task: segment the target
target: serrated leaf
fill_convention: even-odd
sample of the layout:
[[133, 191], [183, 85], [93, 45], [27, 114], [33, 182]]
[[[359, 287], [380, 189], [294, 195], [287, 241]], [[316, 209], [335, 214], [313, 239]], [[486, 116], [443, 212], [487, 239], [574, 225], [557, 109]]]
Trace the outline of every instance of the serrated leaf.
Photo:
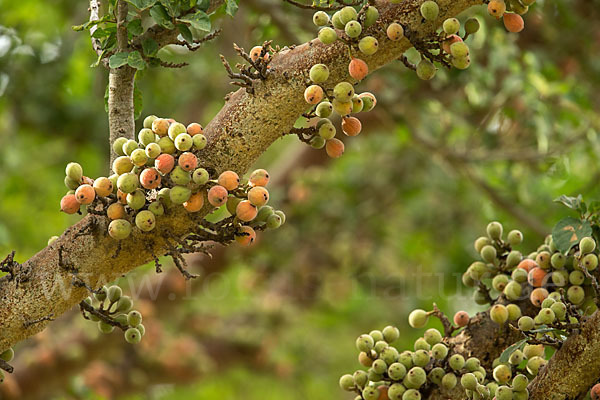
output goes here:
[[143, 31], [142, 22], [140, 18], [135, 18], [128, 23], [127, 26], [128, 33], [134, 36], [142, 35]]
[[164, 7], [159, 4], [155, 4], [150, 10], [150, 15], [155, 22], [159, 25], [165, 28], [170, 29], [174, 29], [174, 25], [170, 18], [168, 13]]
[[517, 350], [522, 348], [526, 343], [528, 339], [523, 339], [519, 341], [510, 346], [503, 351], [500, 356], [500, 362], [503, 363], [509, 362], [508, 361], [513, 352]]
[[130, 66], [139, 70], [144, 70], [142, 69], [146, 68], [146, 63], [142, 57], [139, 51], [134, 51], [130, 53], [128, 57], [127, 62]]
[[565, 254], [584, 237], [592, 235], [592, 227], [588, 221], [584, 221], [570, 217], [568, 217], [559, 221], [554, 227], [552, 233], [553, 241], [559, 251]]
[[121, 52], [113, 55], [109, 58], [109, 67], [112, 68], [118, 68], [128, 63], [128, 59], [129, 53], [127, 52]]
[[156, 41], [151, 38], [147, 38], [143, 40], [142, 45], [143, 51], [145, 55], [151, 57], [155, 56], [158, 51], [158, 45]]
[[211, 28], [211, 24], [210, 20], [208, 16], [205, 12], [201, 11], [197, 11], [195, 14], [187, 15], [179, 20], [190, 23], [193, 28], [204, 31], [209, 32]]
[[156, 0], [127, 0], [128, 2], [138, 9], [143, 10], [152, 6], [158, 1]]
[[143, 97], [141, 92], [138, 88], [136, 84], [134, 87], [134, 119], [138, 119], [141, 115], [143, 107]]
[[229, 15], [233, 17], [237, 12], [239, 7], [237, 1], [235, 0], [227, 0], [226, 5], [226, 13]]
[[177, 24], [177, 27], [180, 33], [186, 42], [191, 43], [193, 42], [193, 35], [187, 25], [183, 24]]

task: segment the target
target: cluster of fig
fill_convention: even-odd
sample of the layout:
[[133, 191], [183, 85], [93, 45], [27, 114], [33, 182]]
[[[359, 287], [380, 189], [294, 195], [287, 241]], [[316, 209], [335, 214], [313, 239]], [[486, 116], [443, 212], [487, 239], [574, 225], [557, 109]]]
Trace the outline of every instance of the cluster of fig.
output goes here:
[[[597, 294], [594, 287], [595, 278], [592, 274], [598, 266], [598, 258], [596, 242], [592, 237], [584, 237], [565, 254], [557, 249], [552, 236], [548, 236], [543, 244], [538, 247], [536, 251], [525, 256], [512, 248], [523, 241], [522, 233], [516, 230], [510, 231], [504, 241], [503, 236], [503, 226], [497, 222], [491, 222], [487, 228], [487, 236], [478, 238], [473, 244], [483, 260], [472, 263], [463, 276], [464, 285], [478, 288], [474, 294], [474, 301], [478, 304], [485, 304], [499, 300], [503, 303], [515, 303], [528, 299], [533, 306], [540, 308], [540, 313], [533, 319], [536, 325], [550, 324], [556, 321], [568, 320], [568, 311], [576, 310], [580, 314], [590, 315], [597, 310], [596, 302]], [[507, 306], [497, 303], [494, 308], [497, 321], [502, 322]]]
[[144, 121], [137, 140], [118, 138], [113, 142], [113, 150], [118, 156], [112, 164], [113, 175], [93, 180], [83, 175], [82, 167], [76, 163], [69, 163], [66, 168], [65, 184], [71, 190], [61, 199], [61, 211], [70, 214], [80, 212], [80, 205], [86, 205], [97, 214], [98, 205], [111, 221], [108, 227], [108, 234], [116, 240], [126, 239], [131, 233], [134, 225], [141, 233], [155, 230], [158, 218], [171, 209], [180, 206], [190, 213], [199, 212], [208, 202], [213, 208], [226, 205], [230, 213], [236, 216], [237, 233], [236, 238], [238, 242], [247, 245], [253, 242], [256, 234], [251, 225], [263, 225], [272, 229], [279, 227], [285, 220], [285, 214], [266, 205], [269, 199], [269, 193], [265, 187], [269, 180], [269, 173], [262, 169], [254, 171], [244, 183], [234, 171], [226, 171], [218, 175], [202, 167], [197, 153], [208, 144], [201, 125], [193, 122], [187, 126], [174, 120], [149, 116]]
[[[453, 390], [457, 385], [461, 385], [469, 399], [528, 399], [527, 386], [531, 377], [536, 374], [539, 367], [536, 363], [543, 351], [543, 346], [530, 345], [525, 347], [522, 360], [529, 356], [532, 366], [527, 368], [527, 374], [517, 373], [513, 376], [517, 364], [516, 356], [504, 363], [497, 359], [493, 363], [492, 379], [488, 379], [488, 374], [478, 358], [472, 357], [466, 358], [461, 354], [451, 350], [450, 337], [433, 328], [427, 329], [422, 336], [415, 341], [413, 350], [400, 351], [391, 344], [399, 338], [399, 331], [396, 327], [388, 326], [381, 331], [377, 330], [359, 336], [355, 343], [359, 353], [358, 360], [367, 370], [359, 370], [341, 377], [339, 383], [342, 389], [357, 393], [356, 400], [418, 400], [422, 398], [422, 393], [427, 393], [436, 388], [447, 391]], [[424, 328], [427, 324], [430, 316], [437, 312], [418, 309], [410, 313], [408, 322], [414, 328]], [[456, 329], [466, 326], [470, 317], [463, 311], [459, 311], [454, 318]]]
[[145, 328], [142, 322], [142, 316], [140, 312], [136, 310], [132, 310], [133, 306], [133, 301], [129, 296], [123, 295], [122, 289], [116, 285], [108, 287], [104, 286], [93, 294], [93, 297], [87, 297], [84, 301], [86, 304], [93, 308], [93, 312], [82, 310], [84, 318], [97, 323], [98, 328], [102, 333], [107, 334], [111, 333], [118, 327], [123, 330], [125, 339], [128, 343], [135, 344], [140, 342], [145, 333]]
[[503, 19], [505, 28], [510, 32], [521, 32], [524, 28], [524, 21], [522, 16], [528, 12], [530, 6], [534, 4], [536, 0], [491, 0], [488, 4], [488, 13], [497, 19]]

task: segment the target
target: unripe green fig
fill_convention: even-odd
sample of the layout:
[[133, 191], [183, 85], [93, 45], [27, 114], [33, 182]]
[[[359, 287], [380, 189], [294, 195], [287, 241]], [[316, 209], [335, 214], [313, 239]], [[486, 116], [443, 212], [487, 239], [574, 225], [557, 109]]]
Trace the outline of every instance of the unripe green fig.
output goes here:
[[365, 28], [367, 28], [375, 24], [376, 22], [379, 18], [379, 12], [377, 8], [373, 6], [369, 6], [365, 12], [365, 15], [362, 23]]
[[372, 55], [376, 53], [378, 49], [378, 43], [377, 39], [371, 36], [366, 36], [360, 40], [359, 43], [359, 49], [363, 54], [368, 55]]
[[341, 21], [340, 14], [341, 14], [340, 11], [338, 11], [334, 13], [331, 19], [331, 21], [335, 29], [344, 29], [345, 25], [346, 24]]
[[328, 67], [324, 64], [316, 64], [311, 67], [311, 68], [309, 72], [309, 76], [312, 82], [318, 84], [326, 82], [329, 77], [329, 71]]
[[121, 192], [126, 193], [131, 193], [135, 191], [139, 186], [139, 180], [137, 175], [133, 173], [125, 173], [120, 175], [117, 181], [117, 187]]
[[322, 149], [325, 145], [326, 144], [325, 139], [319, 136], [313, 136], [310, 140], [310, 146], [316, 149]]
[[514, 301], [518, 300], [521, 296], [522, 292], [522, 288], [521, 284], [513, 280], [513, 281], [508, 282], [506, 286], [503, 291], [508, 300]]
[[189, 134], [185, 133], [182, 133], [178, 135], [174, 141], [174, 144], [177, 150], [183, 151], [187, 151], [191, 149], [194, 143], [192, 138]]
[[174, 142], [167, 136], [163, 136], [165, 137], [161, 137], [157, 143], [160, 147], [161, 149], [161, 153], [168, 154], [173, 154], [176, 150]]
[[150, 115], [146, 117], [143, 122], [143, 127], [146, 128], [151, 129], [153, 123], [158, 117], [154, 115]]
[[200, 150], [204, 149], [207, 145], [207, 139], [205, 135], [203, 134], [197, 134], [192, 137], [193, 143], [193, 147], [198, 150]]
[[127, 238], [131, 232], [131, 225], [128, 220], [121, 219], [117, 219], [110, 222], [108, 229], [108, 232], [111, 237], [117, 240], [121, 240]]
[[450, 372], [444, 375], [442, 379], [441, 384], [444, 389], [450, 390], [454, 388], [457, 384], [458, 380], [455, 374]]
[[267, 228], [272, 229], [276, 229], [280, 227], [282, 223], [282, 221], [281, 217], [277, 214], [272, 214], [267, 218], [266, 222]]
[[359, 387], [363, 388], [368, 382], [368, 375], [365, 371], [359, 370], [357, 370], [353, 375], [354, 383]]
[[313, 23], [317, 26], [319, 27], [324, 26], [328, 24], [330, 19], [328, 14], [323, 11], [317, 11], [313, 16]]
[[355, 94], [352, 99], [352, 113], [358, 113], [363, 111], [364, 105], [362, 98], [356, 94]]
[[457, 371], [461, 370], [465, 365], [465, 360], [463, 356], [459, 354], [455, 354], [450, 357], [448, 362], [450, 367], [454, 370]]
[[359, 37], [362, 32], [362, 25], [357, 21], [349, 21], [345, 26], [345, 32], [347, 36], [351, 38], [355, 38]]
[[501, 364], [494, 368], [493, 372], [493, 376], [496, 381], [501, 384], [504, 384], [509, 382], [512, 377], [512, 372], [510, 366], [504, 365], [506, 364]]
[[170, 172], [169, 176], [172, 182], [176, 185], [180, 185], [184, 186], [191, 182], [191, 178], [192, 180], [191, 174], [179, 166], [177, 166]]
[[425, 384], [427, 378], [426, 373], [423, 368], [417, 366], [410, 369], [407, 373], [404, 379], [405, 382], [409, 383], [412, 387], [417, 388]]
[[512, 272], [511, 277], [514, 281], [519, 283], [523, 283], [527, 281], [528, 275], [527, 270], [526, 270], [522, 268], [517, 268]]
[[327, 101], [322, 101], [322, 102], [318, 104], [315, 110], [316, 115], [320, 117], [321, 118], [327, 118], [331, 115], [333, 111], [333, 107], [331, 103]]
[[513, 393], [511, 388], [507, 386], [499, 386], [497, 390], [496, 391], [496, 399], [499, 400], [513, 400]]
[[[500, 240], [503, 232], [503, 228], [502, 224], [496, 221], [488, 223], [486, 230], [488, 236], [493, 240]], [[463, 42], [456, 42], [451, 47], [451, 51], [452, 55], [460, 57], [468, 55], [468, 48]], [[465, 48], [467, 49], [464, 54], [462, 53]], [[456, 53], [460, 53], [462, 54], [454, 54]]]
[[376, 103], [376, 99], [374, 95], [373, 94], [368, 92], [364, 92], [359, 95], [359, 97], [363, 102], [363, 107], [362, 112], [366, 112], [370, 111], [375, 107]]
[[438, 360], [442, 360], [445, 359], [448, 354], [448, 350], [447, 346], [442, 343], [438, 343], [433, 346], [431, 351], [432, 357]]
[[350, 102], [355, 93], [353, 85], [347, 82], [339, 82], [334, 88], [333, 92], [335, 99], [341, 102]]
[[146, 128], [144, 128], [139, 131], [138, 136], [138, 140], [143, 146], [147, 146], [147, 145], [156, 141], [156, 136], [154, 132], [150, 129]]
[[425, 341], [431, 345], [434, 345], [442, 341], [442, 335], [437, 329], [433, 328], [432, 328], [425, 331], [424, 336]]
[[430, 0], [427, 0], [421, 5], [420, 10], [422, 16], [425, 20], [429, 21], [433, 21], [438, 17], [439, 13], [439, 8], [438, 4], [434, 1]]
[[468, 34], [472, 34], [476, 33], [479, 29], [480, 25], [479, 21], [475, 18], [469, 18], [465, 23], [464, 28], [465, 26], [465, 32]]
[[487, 237], [482, 237], [484, 236], [477, 238], [474, 243], [474, 248], [479, 254], [484, 246], [492, 244], [491, 240]]
[[391, 343], [395, 342], [399, 337], [400, 333], [399, 329], [393, 326], [387, 326], [383, 329], [382, 333], [383, 337], [386, 342]]
[[[135, 219], [136, 225], [139, 229], [145, 232], [149, 232], [149, 231], [153, 230], [156, 225], [156, 221], [155, 216], [151, 211], [147, 210], [139, 211]], [[137, 325], [136, 323], [132, 325]]]
[[333, 43], [338, 40], [338, 36], [335, 30], [329, 27], [325, 27], [320, 30], [318, 34], [318, 38], [323, 44], [328, 45]]
[[594, 251], [596, 247], [596, 243], [594, 239], [591, 237], [585, 237], [580, 241], [579, 245], [580, 253], [585, 254], [590, 253]]
[[0, 359], [1, 359], [7, 362], [11, 362], [13, 360], [14, 356], [14, 352], [13, 348], [10, 348], [4, 351], [5, 352], [0, 353]]
[[332, 139], [336, 134], [336, 129], [334, 125], [328, 120], [324, 120], [328, 122], [322, 124], [319, 128], [318, 132], [319, 136], [326, 140]]
[[124, 151], [123, 150], [123, 146], [128, 140], [127, 138], [123, 137], [118, 137], [113, 143], [112, 148], [115, 153], [119, 156], [124, 156], [126, 155]]
[[190, 198], [191, 194], [191, 190], [188, 188], [184, 186], [175, 186], [170, 190], [169, 195], [169, 197], [172, 203], [175, 204], [182, 204], [184, 203]]
[[130, 156], [131, 154], [134, 150], [139, 148], [138, 144], [135, 140], [129, 139], [123, 145], [123, 153], [124, 151], [125, 155]]
[[449, 18], [445, 20], [443, 24], [443, 28], [444, 32], [448, 35], [457, 34], [460, 28], [460, 23], [458, 19], [454, 18]]
[[79, 186], [80, 185], [79, 181], [75, 181], [70, 178], [67, 175], [64, 180], [64, 183], [67, 188], [72, 190], [76, 190]]
[[451, 58], [451, 62], [454, 67], [458, 69], [464, 70], [470, 66], [471, 61], [469, 56], [463, 57], [454, 57], [454, 56]]
[[524, 391], [526, 390], [529, 383], [529, 379], [524, 375], [522, 374], [518, 374], [513, 378], [512, 382], [512, 386], [513, 390], [518, 391]]
[[420, 62], [417, 65], [416, 72], [418, 77], [423, 80], [429, 80], [435, 76], [437, 69], [433, 63], [426, 58], [422, 58]]
[[127, 194], [127, 204], [130, 208], [134, 210], [138, 210], [142, 208], [145, 204], [145, 200], [146, 202], [144, 191], [140, 189], [136, 189], [134, 192]]
[[347, 391], [352, 391], [355, 386], [355, 384], [353, 376], [349, 374], [345, 374], [347, 375], [344, 375], [340, 378], [339, 383], [340, 388]]
[[516, 246], [521, 244], [523, 240], [523, 234], [518, 230], [512, 230], [507, 234], [507, 239], [508, 243], [512, 246]]
[[522, 312], [520, 308], [517, 304], [509, 304], [506, 306], [508, 313], [508, 317], [509, 321], [514, 321], [520, 318], [522, 314]]
[[118, 312], [126, 313], [130, 311], [133, 305], [133, 303], [132, 299], [128, 296], [123, 296], [118, 300], [116, 310]]
[[141, 324], [142, 322], [142, 316], [140, 312], [136, 310], [131, 310], [127, 316], [127, 322], [130, 326], [135, 327]]
[[338, 99], [334, 99], [332, 103], [333, 108], [335, 112], [341, 116], [345, 116], [350, 114], [351, 113], [353, 108], [353, 104], [352, 101], [344, 102], [339, 101]]
[[362, 397], [366, 400], [378, 400], [380, 395], [380, 393], [378, 389], [374, 387], [370, 386], [367, 386], [362, 392]]
[[477, 379], [473, 373], [467, 373], [461, 376], [461, 384], [465, 389], [472, 390], [476, 390], [478, 382]]
[[132, 344], [136, 344], [140, 342], [141, 340], [142, 335], [138, 329], [136, 328], [129, 328], [124, 334], [125, 339], [128, 343]]
[[115, 327], [103, 321], [99, 321], [98, 324], [99, 331], [105, 334], [109, 334], [109, 333], [113, 332]]
[[557, 301], [550, 306], [550, 308], [554, 313], [556, 317], [560, 320], [564, 320], [567, 311], [566, 306], [563, 302], [559, 301]]
[[182, 124], [178, 122], [174, 122], [169, 125], [168, 131], [168, 135], [174, 142], [178, 135], [182, 134], [183, 133], [187, 133], [187, 128]]
[[410, 326], [417, 329], [422, 328], [427, 324], [428, 320], [428, 315], [426, 311], [421, 309], [417, 309], [412, 311], [409, 315], [408, 319], [409, 323]]
[[414, 349], [415, 351], [422, 350], [428, 351], [431, 349], [431, 345], [422, 337], [415, 340], [414, 345]]
[[73, 162], [67, 164], [65, 171], [67, 177], [72, 181], [77, 182], [81, 182], [83, 175], [83, 170], [80, 164]]
[[373, 349], [375, 343], [373, 339], [370, 335], [363, 334], [358, 337], [356, 341], [356, 348], [360, 351], [364, 352], [368, 352]]
[[567, 296], [566, 296], [569, 301], [574, 304], [577, 305], [581, 304], [584, 300], [585, 296], [585, 292], [581, 286], [574, 285], [576, 286], [571, 286], [567, 291]]
[[504, 305], [500, 304], [495, 304], [490, 310], [490, 319], [500, 325], [503, 325], [508, 319], [508, 311]]
[[139, 149], [139, 148], [132, 151], [130, 157], [131, 160], [134, 165], [140, 167], [145, 165], [148, 159], [148, 157], [145, 152], [145, 149]]
[[506, 264], [508, 268], [516, 267], [521, 261], [523, 257], [522, 256], [521, 252], [520, 252], [516, 250], [512, 250], [507, 256], [506, 260]]
[[388, 374], [390, 378], [397, 381], [402, 380], [405, 376], [407, 372], [407, 371], [406, 367], [402, 364], [398, 362], [395, 362], [390, 365], [388, 369]]
[[498, 274], [493, 278], [492, 283], [492, 287], [499, 292], [502, 292], [509, 282], [509, 277], [506, 275], [502, 274]]
[[589, 271], [592, 271], [596, 269], [598, 265], [598, 258], [595, 254], [591, 253], [590, 254], [586, 254], [583, 258], [581, 262], [584, 268], [585, 268]]
[[193, 182], [199, 185], [205, 185], [208, 181], [210, 177], [210, 176], [207, 170], [203, 168], [198, 168], [193, 172], [192, 177]]
[[485, 262], [492, 263], [496, 260], [497, 255], [497, 251], [494, 247], [490, 245], [487, 245], [482, 248], [480, 255]]
[[114, 173], [118, 175], [121, 175], [128, 172], [132, 171], [134, 165], [133, 164], [128, 156], [121, 156], [116, 158], [113, 162], [112, 167]]
[[340, 12], [339, 16], [340, 20], [344, 25], [353, 20], [357, 19], [358, 15], [357, 11], [352, 7], [351, 6], [347, 6], [340, 10]]

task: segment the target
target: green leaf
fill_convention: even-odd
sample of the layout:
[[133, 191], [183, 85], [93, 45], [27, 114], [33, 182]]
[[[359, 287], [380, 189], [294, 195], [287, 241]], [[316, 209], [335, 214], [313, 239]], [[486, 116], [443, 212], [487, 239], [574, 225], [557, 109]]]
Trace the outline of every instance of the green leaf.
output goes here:
[[138, 119], [141, 115], [143, 107], [143, 98], [142, 93], [138, 88], [136, 84], [134, 87], [134, 119]]
[[134, 36], [138, 36], [142, 34], [143, 32], [142, 22], [141, 19], [137, 18], [129, 22], [127, 26], [128, 33]]
[[86, 23], [79, 25], [72, 26], [73, 31], [81, 31], [89, 29], [95, 25], [102, 23], [110, 19], [110, 15], [104, 15], [104, 16], [100, 18], [97, 20], [87, 21]]
[[200, 0], [197, 5], [197, 8], [205, 12], [208, 11], [208, 10], [210, 6], [210, 0]]
[[195, 14], [187, 15], [179, 20], [190, 23], [193, 28], [204, 31], [209, 32], [211, 29], [211, 24], [210, 20], [208, 16], [205, 12], [201, 11], [197, 11]]
[[164, 7], [159, 4], [155, 4], [150, 10], [150, 15], [155, 22], [159, 25], [165, 28], [170, 29], [174, 29], [174, 25], [168, 13]]
[[519, 341], [510, 346], [503, 351], [500, 356], [500, 362], [503, 363], [509, 362], [508, 361], [512, 353], [517, 350], [523, 348], [527, 341], [527, 339], [523, 339]]
[[128, 2], [138, 9], [143, 10], [152, 6], [156, 3], [157, 0], [127, 0]]
[[121, 52], [113, 55], [109, 58], [109, 67], [112, 68], [118, 68], [128, 63], [128, 59], [129, 53], [127, 52]]
[[145, 55], [151, 57], [156, 55], [158, 51], [158, 45], [156, 41], [154, 39], [150, 38], [145, 38], [142, 43], [142, 45], [143, 51]]
[[568, 217], [559, 221], [554, 227], [552, 233], [553, 241], [559, 251], [565, 254], [584, 237], [592, 235], [592, 227], [588, 221], [584, 221], [570, 217]]
[[130, 66], [139, 70], [144, 70], [142, 69], [146, 68], [146, 63], [142, 57], [139, 51], [134, 51], [130, 53], [128, 57], [127, 62]]
[[177, 24], [177, 27], [180, 33], [186, 42], [187, 40], [188, 44], [193, 42], [193, 35], [187, 25], [183, 24]]
[[575, 210], [580, 210], [581, 205], [583, 201], [581, 194], [576, 197], [572, 197], [564, 195], [563, 195], [558, 198], [554, 200], [554, 202], [558, 202], [563, 204], [569, 208]]
[[231, 16], [233, 17], [237, 12], [239, 7], [237, 1], [235, 0], [227, 0], [226, 3], [226, 13]]
[[100, 54], [98, 56], [95, 62], [89, 66], [92, 68], [98, 67], [100, 63], [104, 57], [106, 52], [105, 50], [102, 50]]
[[188, 2], [184, 0], [160, 0], [160, 3], [164, 6], [168, 13], [172, 17], [179, 17], [182, 13], [183, 10], [189, 9]]

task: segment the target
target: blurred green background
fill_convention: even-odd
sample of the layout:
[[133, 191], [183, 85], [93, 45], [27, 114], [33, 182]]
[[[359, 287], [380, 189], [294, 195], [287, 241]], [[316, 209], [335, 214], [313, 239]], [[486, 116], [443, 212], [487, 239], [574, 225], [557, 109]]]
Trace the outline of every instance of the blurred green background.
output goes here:
[[[568, 210], [551, 201], [563, 193], [598, 199], [600, 103], [600, 1], [539, 0], [527, 15], [524, 33], [508, 34], [480, 8], [468, 12], [479, 17], [483, 29], [469, 40], [473, 63], [467, 71], [440, 71], [434, 80], [423, 82], [398, 62], [361, 82], [360, 90], [376, 93], [379, 105], [362, 118], [364, 129], [360, 137], [346, 141], [346, 154], [335, 162], [291, 137], [278, 141], [257, 164], [273, 174], [272, 203], [285, 210], [289, 222], [277, 231], [261, 233], [259, 243], [250, 250], [216, 248], [213, 260], [198, 256], [189, 262], [203, 277], [189, 284], [170, 270], [156, 277], [152, 266], [143, 267], [120, 281], [144, 314], [147, 334], [140, 346], [128, 346], [118, 333], [103, 336], [75, 312], [64, 316], [39, 335], [17, 346], [16, 372], [0, 389], [1, 399], [281, 399], [351, 399], [336, 386], [339, 376], [357, 368], [354, 338], [363, 332], [397, 323], [402, 331], [400, 346], [408, 345], [420, 333], [405, 326], [406, 316], [413, 307], [429, 308], [433, 300], [449, 313], [461, 309], [476, 311], [458, 278], [474, 257], [472, 242], [493, 218], [525, 233], [524, 253], [530, 250]], [[58, 213], [66, 162], [80, 161], [87, 176], [105, 175], [108, 170], [107, 120], [103, 100], [108, 71], [88, 66], [96, 60], [87, 35], [69, 28], [88, 19], [85, 1], [0, 0], [0, 254], [17, 250], [17, 261], [24, 261], [79, 218]], [[223, 96], [232, 90], [218, 57], [222, 53], [234, 62], [233, 41], [247, 49], [268, 39], [281, 46], [304, 42], [315, 36], [310, 12], [293, 8], [279, 0], [241, 0], [239, 14], [214, 21], [224, 34], [194, 54], [175, 47], [161, 50], [162, 59], [191, 64], [178, 70], [153, 69], [145, 71], [138, 82], [143, 94], [143, 112], [206, 124], [224, 103]]]

